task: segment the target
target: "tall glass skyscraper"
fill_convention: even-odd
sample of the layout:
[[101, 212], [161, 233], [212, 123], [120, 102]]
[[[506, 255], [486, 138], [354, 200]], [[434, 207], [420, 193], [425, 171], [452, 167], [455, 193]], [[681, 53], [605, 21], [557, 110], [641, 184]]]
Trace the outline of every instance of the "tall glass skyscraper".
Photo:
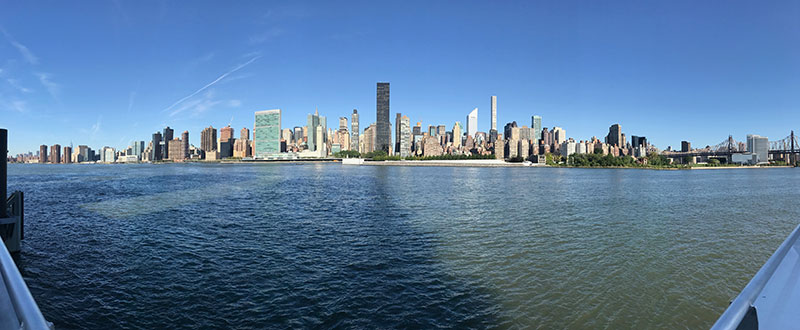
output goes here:
[[531, 128], [532, 128], [534, 134], [532, 138], [536, 140], [537, 142], [542, 139], [542, 118], [543, 117], [534, 115], [532, 118]]
[[391, 146], [390, 109], [390, 88], [389, 83], [377, 83], [376, 104], [376, 143], [375, 150], [383, 150], [388, 154]]
[[359, 151], [359, 121], [358, 116], [357, 109], [354, 109], [351, 118], [351, 143], [350, 150]]
[[308, 140], [307, 142], [308, 150], [315, 151], [319, 149], [317, 134], [317, 127], [320, 126], [322, 127], [322, 141], [323, 143], [327, 141], [326, 137], [327, 129], [327, 120], [325, 116], [319, 116], [318, 108], [313, 115], [309, 114], [308, 117], [307, 127], [309, 131], [308, 132]]
[[474, 137], [476, 137], [475, 136], [477, 132], [478, 118], [478, 108], [474, 108], [468, 115], [466, 119], [467, 127], [466, 126], [467, 132], [466, 130], [467, 135]]
[[274, 109], [255, 112], [254, 138], [255, 148], [253, 154], [255, 158], [267, 158], [272, 155], [276, 154], [280, 152], [281, 128], [281, 109]]

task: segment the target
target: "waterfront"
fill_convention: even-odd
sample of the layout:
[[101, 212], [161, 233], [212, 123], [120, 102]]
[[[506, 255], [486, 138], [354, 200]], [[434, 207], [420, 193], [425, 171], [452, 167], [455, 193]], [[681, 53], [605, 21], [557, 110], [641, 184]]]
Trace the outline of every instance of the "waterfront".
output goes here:
[[336, 326], [375, 328], [398, 327], [427, 328], [439, 326], [578, 328], [708, 328], [800, 220], [799, 169], [696, 171], [503, 167], [493, 168], [362, 166], [315, 164], [185, 164], [110, 166], [9, 165], [9, 190], [24, 190], [26, 202], [25, 239], [19, 265], [45, 316], [59, 328], [240, 328]]

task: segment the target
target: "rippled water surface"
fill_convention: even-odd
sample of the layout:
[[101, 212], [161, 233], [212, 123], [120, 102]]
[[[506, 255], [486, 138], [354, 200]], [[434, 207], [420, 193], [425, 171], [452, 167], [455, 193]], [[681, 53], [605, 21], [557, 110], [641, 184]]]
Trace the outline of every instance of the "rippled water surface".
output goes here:
[[510, 328], [705, 328], [712, 323], [800, 220], [800, 169], [668, 171], [588, 169], [343, 166], [338, 164], [228, 165], [13, 165], [9, 165], [9, 189], [25, 191], [26, 227], [19, 267], [46, 317], [60, 328], [267, 328], [346, 327], [369, 328], [493, 327]]

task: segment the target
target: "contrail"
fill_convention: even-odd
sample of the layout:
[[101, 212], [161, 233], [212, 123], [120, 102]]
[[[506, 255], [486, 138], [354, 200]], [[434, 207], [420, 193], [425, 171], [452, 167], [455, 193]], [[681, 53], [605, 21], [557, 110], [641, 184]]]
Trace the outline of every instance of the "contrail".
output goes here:
[[239, 65], [231, 70], [223, 74], [211, 82], [199, 89], [189, 95], [182, 98], [174, 103], [170, 106], [162, 110], [162, 112], [168, 111], [176, 106], [181, 103], [203, 91], [217, 83], [229, 75], [239, 70], [252, 63], [256, 60], [262, 56], [256, 56], [244, 63]]

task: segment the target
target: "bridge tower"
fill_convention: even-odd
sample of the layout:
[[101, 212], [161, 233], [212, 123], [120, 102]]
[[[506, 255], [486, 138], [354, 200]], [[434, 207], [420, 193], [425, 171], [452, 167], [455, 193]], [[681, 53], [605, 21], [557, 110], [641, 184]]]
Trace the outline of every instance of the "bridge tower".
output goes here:
[[730, 164], [732, 163], [732, 156], [734, 148], [734, 141], [732, 137], [732, 135], [729, 135], [727, 142], [727, 163]]
[[791, 130], [790, 135], [790, 145], [791, 147], [790, 152], [791, 150], [790, 156], [791, 158], [789, 163], [792, 164], [798, 163], [797, 162], [798, 155], [795, 151], [795, 138], [793, 130]]

